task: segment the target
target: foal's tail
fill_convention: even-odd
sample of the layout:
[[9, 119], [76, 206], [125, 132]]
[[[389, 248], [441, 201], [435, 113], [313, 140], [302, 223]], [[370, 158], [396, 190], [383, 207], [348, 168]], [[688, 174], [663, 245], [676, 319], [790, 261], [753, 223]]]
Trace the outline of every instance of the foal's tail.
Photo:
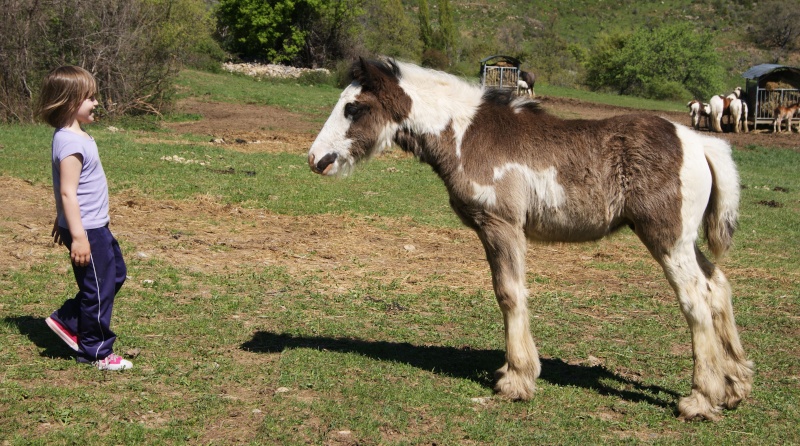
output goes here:
[[722, 257], [732, 245], [732, 237], [737, 225], [740, 190], [739, 178], [736, 166], [732, 158], [730, 145], [721, 139], [710, 137], [703, 137], [703, 145], [706, 159], [710, 167], [712, 175], [712, 190], [704, 217], [704, 232], [710, 250], [716, 258]]

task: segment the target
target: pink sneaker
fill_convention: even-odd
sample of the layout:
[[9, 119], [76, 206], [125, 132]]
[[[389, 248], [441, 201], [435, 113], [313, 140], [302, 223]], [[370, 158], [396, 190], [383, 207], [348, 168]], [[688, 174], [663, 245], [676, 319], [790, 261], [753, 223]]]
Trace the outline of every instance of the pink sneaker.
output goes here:
[[48, 316], [45, 320], [46, 323], [51, 330], [60, 337], [62, 341], [66, 343], [70, 348], [76, 352], [80, 350], [78, 343], [78, 339], [77, 335], [68, 330], [68, 329], [55, 320]]
[[107, 371], [105, 370], [116, 371], [130, 369], [133, 367], [132, 363], [113, 353], [103, 359], [96, 361], [91, 364], [95, 365], [99, 370]]

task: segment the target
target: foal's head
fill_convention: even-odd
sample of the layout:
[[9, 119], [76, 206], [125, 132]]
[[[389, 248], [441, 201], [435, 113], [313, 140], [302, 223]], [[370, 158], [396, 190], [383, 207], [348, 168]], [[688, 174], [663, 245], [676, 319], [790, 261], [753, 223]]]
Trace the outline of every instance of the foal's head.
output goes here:
[[392, 61], [368, 61], [361, 59], [352, 65], [350, 73], [352, 82], [342, 93], [330, 116], [309, 150], [308, 163], [313, 171], [325, 175], [345, 174], [350, 171], [356, 162], [369, 156], [390, 144], [400, 124], [408, 115], [411, 109], [411, 99], [399, 85], [400, 72], [398, 66]]

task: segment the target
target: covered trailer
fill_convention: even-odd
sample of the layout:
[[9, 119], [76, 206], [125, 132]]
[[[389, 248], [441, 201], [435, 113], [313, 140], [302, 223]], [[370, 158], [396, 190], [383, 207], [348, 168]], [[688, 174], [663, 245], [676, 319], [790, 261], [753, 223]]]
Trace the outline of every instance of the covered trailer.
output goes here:
[[481, 85], [486, 88], [516, 89], [519, 76], [520, 61], [514, 57], [502, 55], [494, 55], [480, 60], [480, 73]]
[[763, 64], [752, 67], [741, 76], [746, 79], [745, 98], [748, 104], [750, 116], [753, 122], [754, 128], [761, 124], [771, 124], [774, 119], [774, 111], [776, 107], [789, 105], [800, 102], [800, 68], [774, 64]]

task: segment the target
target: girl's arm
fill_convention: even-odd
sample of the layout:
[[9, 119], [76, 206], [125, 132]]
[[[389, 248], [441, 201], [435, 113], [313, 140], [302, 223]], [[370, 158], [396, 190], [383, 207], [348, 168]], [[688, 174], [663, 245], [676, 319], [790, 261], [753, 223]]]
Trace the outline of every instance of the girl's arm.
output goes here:
[[62, 160], [59, 166], [60, 174], [60, 185], [62, 205], [65, 217], [72, 239], [72, 244], [70, 250], [70, 256], [74, 264], [81, 267], [88, 266], [91, 256], [90, 245], [82, 223], [79, 204], [77, 196], [77, 192], [82, 166], [82, 156], [77, 154], [69, 156]]

